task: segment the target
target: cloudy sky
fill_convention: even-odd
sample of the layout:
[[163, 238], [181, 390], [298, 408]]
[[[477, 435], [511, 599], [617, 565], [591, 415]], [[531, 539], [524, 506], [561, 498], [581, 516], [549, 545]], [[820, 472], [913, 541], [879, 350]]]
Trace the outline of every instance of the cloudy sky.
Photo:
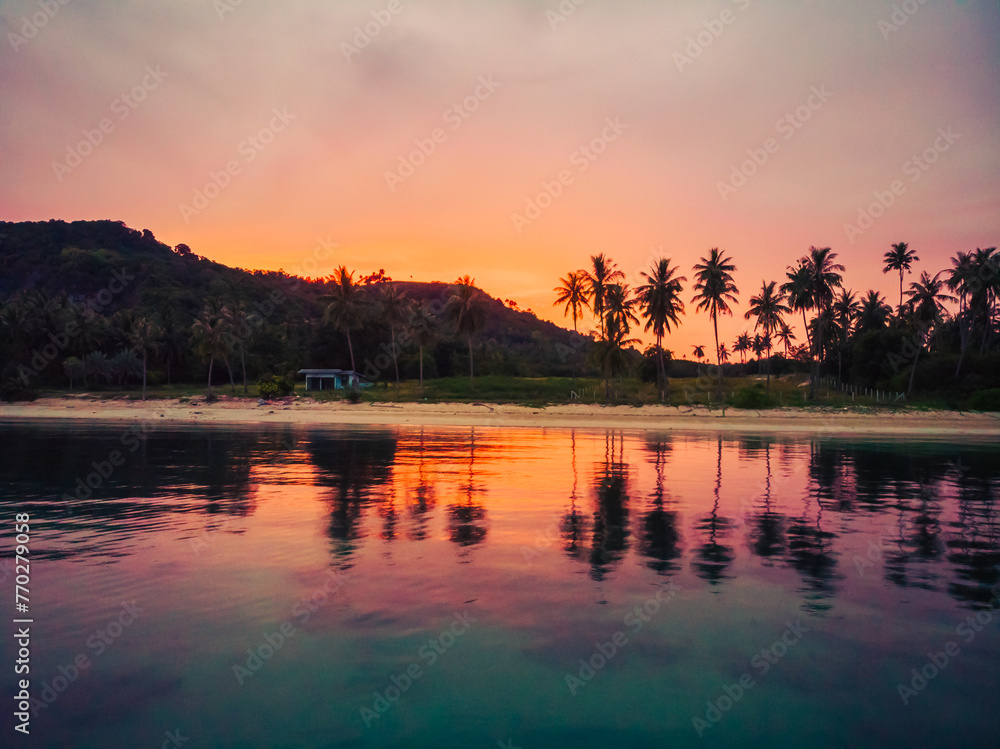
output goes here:
[[[327, 274], [340, 262], [366, 273], [382, 267], [395, 279], [450, 281], [468, 272], [484, 290], [561, 321], [551, 290], [561, 276], [604, 251], [635, 281], [653, 256], [666, 255], [684, 271], [716, 245], [734, 257], [742, 302], [812, 246], [832, 246], [847, 267], [846, 284], [859, 292], [874, 286], [898, 302], [897, 280], [881, 275], [881, 256], [894, 242], [905, 241], [921, 256], [920, 269], [941, 270], [955, 252], [1000, 242], [1000, 4], [992, 0], [693, 1], [513, 0], [504, 2], [401, 0], [366, 2], [238, 0], [119, 1], [0, 0], [0, 219], [116, 219], [229, 265]], [[691, 343], [711, 343], [709, 320], [690, 314], [668, 347], [689, 355]], [[745, 328], [744, 307], [720, 328], [727, 341]], [[320, 239], [340, 245], [334, 254], [311, 262]]]

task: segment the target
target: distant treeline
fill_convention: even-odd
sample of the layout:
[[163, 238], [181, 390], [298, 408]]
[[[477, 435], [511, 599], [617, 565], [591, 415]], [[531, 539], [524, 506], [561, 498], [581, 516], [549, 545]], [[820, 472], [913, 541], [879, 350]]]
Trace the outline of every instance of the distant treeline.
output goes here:
[[[189, 383], [251, 383], [271, 374], [289, 376], [306, 367], [353, 369], [378, 382], [421, 377], [436, 377], [470, 373], [521, 376], [566, 375], [586, 367], [587, 339], [485, 294], [467, 276], [451, 284], [395, 282], [381, 270], [363, 277], [342, 267], [326, 278], [311, 281], [280, 271], [246, 271], [209, 261], [182, 244], [171, 249], [147, 230], [141, 232], [114, 221], [74, 222], [53, 221], [33, 223], [0, 223], [0, 378], [5, 397], [26, 396], [43, 386], [139, 387], [145, 377], [150, 384]], [[308, 269], [314, 261], [309, 250], [297, 265]]]

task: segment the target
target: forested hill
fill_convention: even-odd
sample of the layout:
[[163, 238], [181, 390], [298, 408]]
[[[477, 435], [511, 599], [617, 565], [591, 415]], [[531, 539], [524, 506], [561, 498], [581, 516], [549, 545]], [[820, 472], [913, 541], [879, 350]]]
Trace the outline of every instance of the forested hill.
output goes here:
[[[128, 347], [129, 328], [139, 319], [153, 322], [162, 340], [154, 348], [150, 365], [154, 380], [200, 381], [207, 372], [207, 358], [200, 354], [191, 326], [210, 307], [256, 315], [252, 335], [240, 341], [251, 379], [268, 374], [288, 374], [302, 367], [350, 367], [345, 334], [323, 320], [331, 284], [325, 280], [310, 281], [274, 271], [249, 271], [220, 264], [198, 255], [184, 244], [172, 248], [156, 239], [150, 230], [138, 231], [116, 221], [0, 223], [0, 342], [6, 381], [73, 318], [89, 323], [38, 370], [36, 384], [64, 382], [63, 359], [102, 351], [109, 358]], [[483, 292], [478, 299], [486, 312], [484, 327], [473, 338], [476, 372], [530, 376], [568, 373], [582, 362], [585, 338], [526, 312], [516, 310]], [[358, 369], [387, 349], [391, 336], [388, 323], [379, 314], [379, 299], [392, 281], [381, 272], [365, 277], [355, 273], [360, 311], [352, 339]], [[436, 329], [425, 364], [425, 374], [443, 376], [468, 371], [467, 341], [460, 339], [441, 316], [432, 321]], [[407, 306], [426, 301], [432, 311], [439, 311], [452, 292], [451, 283], [397, 282]], [[417, 346], [403, 328], [405, 320], [396, 327], [402, 376], [416, 376]]]

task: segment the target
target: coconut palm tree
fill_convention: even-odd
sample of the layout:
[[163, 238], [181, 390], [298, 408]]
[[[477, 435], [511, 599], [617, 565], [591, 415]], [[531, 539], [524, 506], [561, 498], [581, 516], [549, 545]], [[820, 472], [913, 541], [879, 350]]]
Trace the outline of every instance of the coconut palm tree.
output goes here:
[[482, 297], [482, 293], [475, 287], [473, 279], [466, 275], [456, 281], [451, 295], [445, 305], [444, 312], [445, 318], [454, 324], [458, 335], [465, 336], [467, 341], [470, 360], [470, 387], [472, 386], [474, 373], [473, 358], [472, 336], [485, 326], [487, 314]]
[[601, 334], [606, 336], [607, 328], [605, 317], [606, 309], [606, 293], [608, 285], [624, 281], [624, 273], [618, 269], [614, 262], [602, 253], [591, 257], [592, 268], [589, 272], [585, 272], [585, 280], [591, 308], [598, 321]]
[[405, 318], [408, 306], [406, 295], [395, 282], [390, 282], [381, 285], [381, 291], [379, 299], [379, 317], [390, 326], [391, 347], [397, 387], [400, 383], [395, 332], [397, 326], [401, 324]]
[[762, 364], [763, 356], [769, 349], [771, 344], [769, 338], [758, 333], [757, 332], [751, 342], [751, 347], [758, 361], [758, 375], [762, 373]]
[[719, 314], [733, 315], [728, 302], [737, 303], [738, 291], [731, 274], [737, 270], [730, 259], [717, 248], [711, 248], [709, 256], [700, 258], [700, 262], [694, 265], [696, 281], [694, 287], [697, 293], [693, 299], [698, 311], [707, 311], [713, 321], [718, 367], [718, 399], [722, 401], [722, 373], [717, 321]]
[[777, 336], [783, 345], [785, 355], [788, 355], [792, 347], [792, 343], [795, 339], [795, 335], [788, 324], [782, 322], [780, 330], [777, 332]]
[[771, 336], [781, 329], [783, 322], [782, 315], [791, 312], [790, 307], [784, 303], [784, 292], [776, 291], [777, 281], [763, 282], [760, 292], [750, 299], [750, 306], [744, 317], [748, 320], [752, 317], [756, 317], [755, 330], [762, 329], [764, 337], [767, 341], [767, 392], [769, 392]]
[[786, 274], [788, 281], [781, 285], [781, 290], [785, 295], [792, 310], [800, 311], [802, 315], [803, 325], [807, 339], [808, 348], [812, 351], [812, 342], [810, 329], [806, 317], [806, 311], [812, 309], [814, 305], [812, 294], [811, 275], [810, 269], [804, 258], [800, 258], [794, 266], [788, 266]]
[[860, 301], [855, 326], [857, 332], [862, 333], [871, 330], [879, 330], [885, 327], [891, 315], [891, 309], [877, 290], [869, 289]]
[[574, 331], [577, 332], [577, 320], [582, 317], [582, 309], [589, 309], [588, 294], [588, 274], [584, 271], [572, 271], [560, 280], [560, 285], [553, 289], [558, 294], [553, 306], [564, 305], [564, 316], [572, 316]]
[[841, 294], [833, 301], [832, 310], [835, 328], [839, 334], [838, 357], [838, 385], [842, 380], [842, 354], [852, 331], [852, 326], [860, 311], [860, 304], [857, 300], [854, 291], [841, 289]]
[[693, 345], [693, 355], [698, 359], [699, 363], [705, 358], [705, 346], [701, 345]]
[[670, 268], [670, 258], [660, 258], [652, 264], [649, 272], [640, 273], [648, 282], [637, 289], [638, 299], [643, 316], [646, 320], [645, 331], [652, 329], [655, 337], [658, 360], [658, 389], [661, 403], [669, 397], [669, 382], [667, 378], [662, 345], [662, 340], [665, 333], [671, 332], [671, 326], [680, 326], [679, 316], [684, 313], [684, 304], [680, 297], [686, 277], [676, 275], [679, 267]]
[[813, 305], [816, 310], [815, 325], [817, 340], [813, 379], [811, 385], [811, 398], [815, 399], [818, 393], [819, 376], [824, 350], [824, 327], [821, 323], [827, 316], [833, 300], [834, 289], [840, 287], [842, 283], [840, 272], [845, 270], [844, 266], [833, 261], [838, 256], [829, 248], [821, 248], [811, 247], [808, 254], [799, 262], [805, 264], [809, 269], [810, 282], [809, 287]]
[[210, 397], [212, 393], [212, 375], [215, 358], [224, 354], [225, 348], [225, 337], [228, 324], [217, 308], [207, 305], [192, 325], [192, 331], [196, 349], [201, 356], [209, 358], [207, 393]]
[[721, 343], [719, 348], [720, 360], [723, 363], [728, 363], [730, 359], [730, 354], [726, 347], [725, 343]]
[[918, 342], [907, 390], [908, 396], [912, 393], [919, 356], [928, 332], [931, 327], [941, 321], [946, 312], [943, 306], [942, 301], [955, 301], [955, 297], [943, 293], [945, 282], [940, 278], [941, 272], [932, 277], [925, 270], [921, 275], [919, 281], [911, 283], [907, 294], [914, 324], [917, 330]]
[[352, 371], [357, 372], [351, 336], [351, 330], [359, 326], [361, 319], [362, 309], [360, 295], [358, 287], [353, 280], [354, 271], [349, 271], [341, 264], [327, 281], [331, 286], [331, 293], [319, 298], [328, 302], [324, 315], [324, 323], [332, 323], [336, 329], [346, 334]]
[[738, 336], [733, 348], [733, 351], [740, 354], [741, 358], [741, 363], [745, 364], [746, 358], [746, 352], [750, 350], [751, 346], [751, 340], [749, 332], [745, 331]]
[[902, 318], [903, 293], [903, 280], [904, 272], [910, 273], [912, 264], [920, 260], [914, 251], [908, 248], [908, 243], [902, 242], [892, 245], [892, 249], [886, 252], [884, 256], [884, 262], [883, 273], [887, 273], [890, 271], [898, 271], [899, 275], [900, 305], [898, 315]]
[[615, 397], [614, 386], [614, 377], [623, 375], [628, 363], [625, 349], [638, 343], [638, 339], [628, 337], [628, 325], [620, 315], [609, 315], [606, 320], [605, 336], [596, 343], [593, 350], [593, 355], [597, 363], [605, 373], [606, 397], [610, 399]]
[[436, 339], [438, 332], [436, 321], [427, 301], [412, 305], [409, 323], [409, 331], [417, 343], [419, 351], [419, 380], [421, 393], [423, 392], [424, 384], [424, 349]]
[[70, 381], [70, 390], [72, 390], [74, 380], [78, 378], [82, 379], [84, 375], [85, 371], [84, 363], [78, 358], [74, 356], [69, 356], [63, 362], [63, 369]]
[[133, 350], [140, 354], [142, 365], [142, 400], [146, 400], [146, 391], [149, 354], [159, 349], [162, 330], [153, 322], [145, 318], [140, 318], [134, 323], [129, 336], [129, 342]]

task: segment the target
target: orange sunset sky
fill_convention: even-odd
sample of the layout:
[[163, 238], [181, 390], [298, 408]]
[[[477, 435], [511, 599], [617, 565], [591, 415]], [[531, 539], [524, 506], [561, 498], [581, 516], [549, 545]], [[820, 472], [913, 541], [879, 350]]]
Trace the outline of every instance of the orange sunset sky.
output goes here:
[[[249, 268], [301, 270], [322, 237], [340, 245], [310, 275], [326, 275], [340, 262], [363, 273], [382, 268], [396, 280], [449, 281], [467, 273], [485, 290], [569, 326], [552, 302], [557, 279], [600, 251], [610, 254], [634, 284], [652, 256], [663, 252], [691, 279], [691, 264], [716, 245], [734, 257], [742, 306], [719, 326], [724, 341], [753, 325], [742, 320], [747, 298], [812, 246], [832, 246], [847, 267], [846, 285], [860, 292], [876, 286], [896, 305], [898, 277], [881, 274], [882, 255], [894, 242], [907, 241], [921, 258], [917, 270], [941, 271], [954, 253], [1000, 242], [1000, 4], [984, 0], [812, 1], [611, 2], [599, 0], [300, 2], [216, 0], [81, 2], [14, 0], [0, 3], [0, 219], [116, 219], [226, 264]], [[690, 312], [666, 347], [689, 356], [691, 343], [711, 344], [711, 323]], [[859, 212], [873, 205], [874, 221], [859, 223]], [[529, 200], [544, 206], [528, 214]]]

